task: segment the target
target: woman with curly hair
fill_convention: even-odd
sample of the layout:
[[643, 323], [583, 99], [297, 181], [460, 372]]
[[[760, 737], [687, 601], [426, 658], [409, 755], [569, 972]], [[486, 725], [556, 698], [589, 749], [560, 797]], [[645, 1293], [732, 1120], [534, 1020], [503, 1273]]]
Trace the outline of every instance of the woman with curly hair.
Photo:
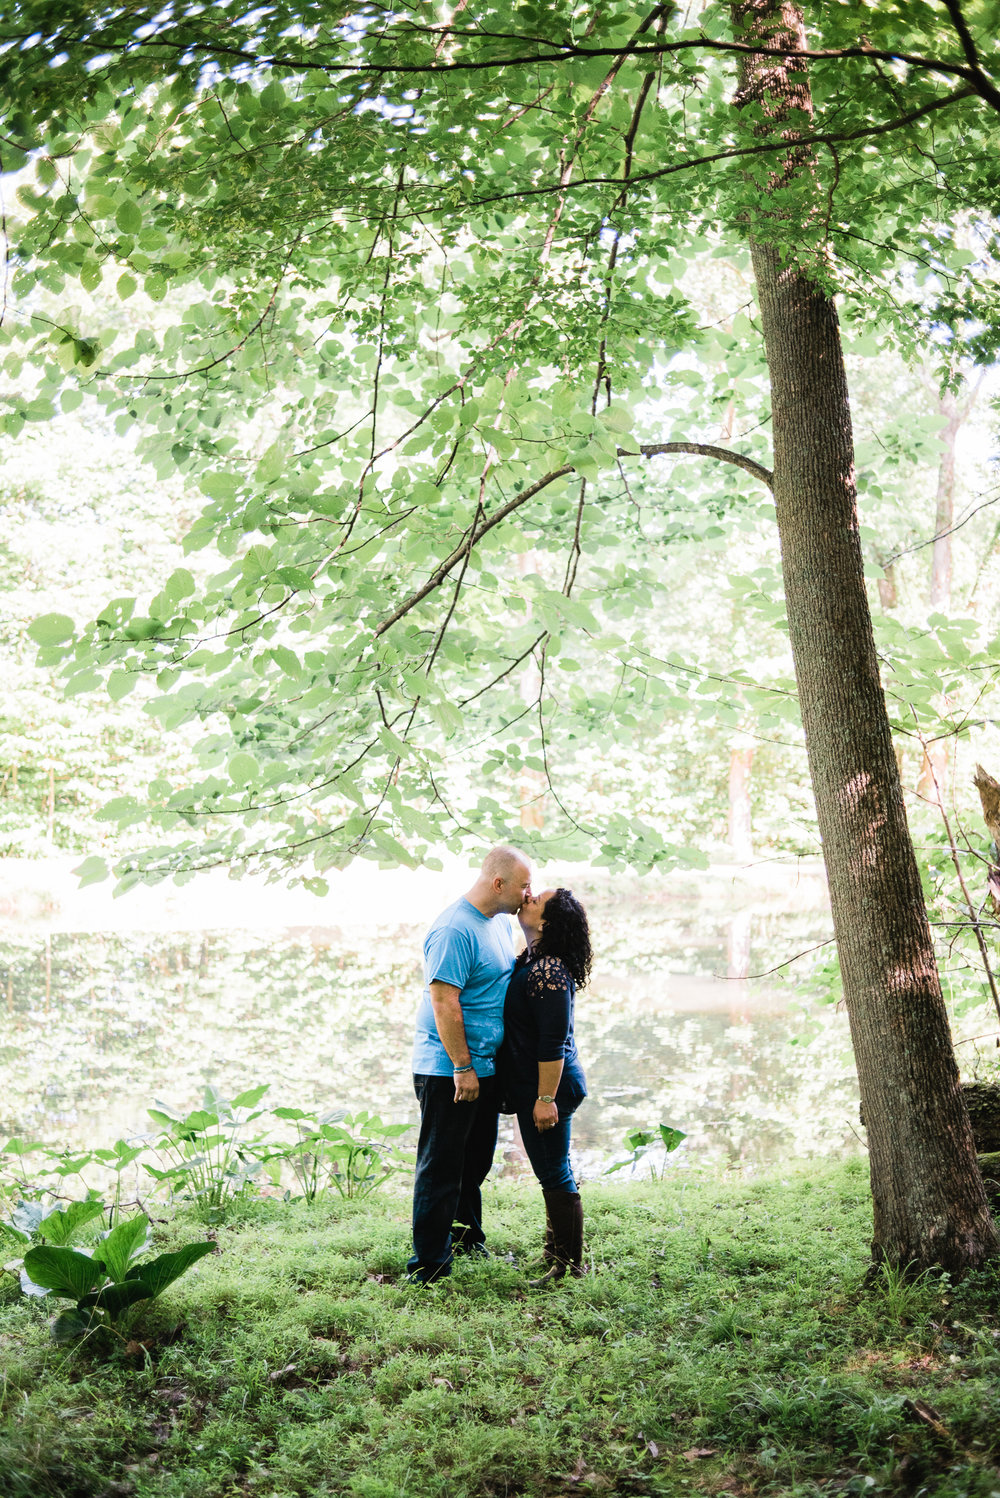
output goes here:
[[572, 1115], [588, 1093], [574, 1038], [574, 1001], [576, 989], [585, 985], [592, 965], [588, 921], [583, 907], [568, 888], [549, 889], [524, 901], [518, 918], [528, 946], [518, 960], [507, 991], [504, 1014], [505, 1039], [497, 1060], [498, 1077], [509, 1110], [516, 1113], [526, 1153], [542, 1188], [546, 1211], [546, 1230], [543, 1256], [548, 1268], [542, 1278], [531, 1282], [534, 1287], [562, 1279], [568, 1271], [574, 1277], [582, 1276], [583, 1212], [569, 1157]]

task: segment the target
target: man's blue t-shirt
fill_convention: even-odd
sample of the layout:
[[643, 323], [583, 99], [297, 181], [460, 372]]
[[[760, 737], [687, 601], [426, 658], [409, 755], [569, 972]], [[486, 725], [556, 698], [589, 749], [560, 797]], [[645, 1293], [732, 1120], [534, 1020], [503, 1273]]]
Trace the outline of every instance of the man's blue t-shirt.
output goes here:
[[418, 1008], [412, 1070], [418, 1075], [452, 1075], [453, 1063], [439, 1037], [428, 986], [433, 981], [445, 982], [461, 990], [460, 1000], [471, 1059], [479, 1077], [494, 1075], [496, 1054], [503, 1037], [503, 1010], [507, 987], [515, 963], [516, 949], [513, 922], [507, 915], [485, 917], [463, 895], [434, 921], [424, 941], [424, 992]]

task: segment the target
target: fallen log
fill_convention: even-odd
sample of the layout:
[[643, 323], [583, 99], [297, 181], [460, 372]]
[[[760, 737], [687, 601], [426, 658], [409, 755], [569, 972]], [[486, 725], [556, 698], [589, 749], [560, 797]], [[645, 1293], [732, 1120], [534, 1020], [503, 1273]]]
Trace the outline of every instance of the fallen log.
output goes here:
[[962, 1083], [962, 1090], [968, 1110], [977, 1152], [981, 1154], [1000, 1152], [1000, 1084], [977, 1082]]

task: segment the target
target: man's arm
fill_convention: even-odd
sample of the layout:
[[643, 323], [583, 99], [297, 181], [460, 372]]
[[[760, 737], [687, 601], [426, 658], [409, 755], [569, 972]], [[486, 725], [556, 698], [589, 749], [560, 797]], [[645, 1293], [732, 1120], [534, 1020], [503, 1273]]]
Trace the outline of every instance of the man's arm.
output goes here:
[[[440, 1038], [455, 1068], [470, 1066], [471, 1056], [467, 1042], [460, 1000], [461, 990], [453, 985], [436, 980], [429, 983], [429, 990], [435, 1023]], [[455, 1074], [455, 1101], [475, 1101], [479, 1094], [479, 1078], [473, 1069]]]

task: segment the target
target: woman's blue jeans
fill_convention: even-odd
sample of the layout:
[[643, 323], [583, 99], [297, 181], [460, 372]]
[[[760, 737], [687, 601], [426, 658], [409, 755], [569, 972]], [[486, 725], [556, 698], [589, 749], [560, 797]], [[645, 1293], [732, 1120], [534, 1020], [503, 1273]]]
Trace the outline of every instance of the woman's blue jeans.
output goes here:
[[518, 1108], [517, 1117], [522, 1141], [533, 1170], [543, 1190], [576, 1192], [577, 1188], [569, 1160], [572, 1117], [581, 1100], [576, 1100], [566, 1105], [559, 1104], [559, 1120], [552, 1129], [540, 1132], [533, 1122], [533, 1106]]
[[460, 1224], [462, 1248], [474, 1250], [483, 1246], [481, 1186], [492, 1165], [497, 1142], [498, 1124], [495, 1077], [481, 1077], [479, 1098], [473, 1102], [454, 1102], [455, 1083], [452, 1076], [414, 1075], [414, 1085], [421, 1112], [413, 1202], [413, 1254], [406, 1267], [416, 1279], [429, 1282], [450, 1273], [452, 1261], [452, 1225]]

